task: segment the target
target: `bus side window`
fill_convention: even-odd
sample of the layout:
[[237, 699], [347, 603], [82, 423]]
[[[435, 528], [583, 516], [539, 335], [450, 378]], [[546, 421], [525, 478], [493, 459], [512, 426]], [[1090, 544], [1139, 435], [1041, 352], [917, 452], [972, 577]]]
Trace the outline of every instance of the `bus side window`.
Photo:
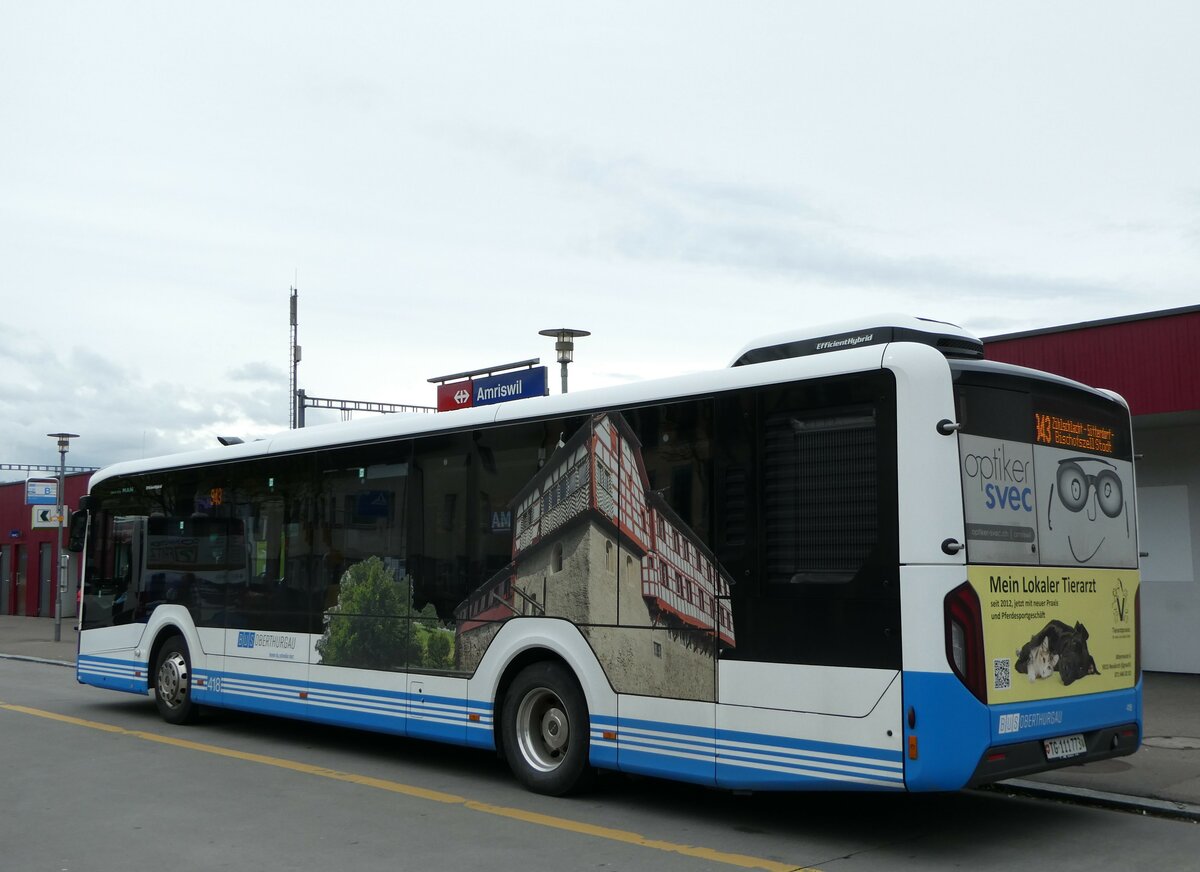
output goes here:
[[[722, 657], [768, 662], [899, 668], [900, 654], [894, 391], [890, 374], [881, 372], [818, 380], [759, 391], [752, 420], [749, 409], [724, 408], [719, 451], [722, 494], [717, 553], [728, 562], [735, 583], [730, 593], [737, 648], [722, 650]], [[757, 420], [756, 429], [738, 422]]]

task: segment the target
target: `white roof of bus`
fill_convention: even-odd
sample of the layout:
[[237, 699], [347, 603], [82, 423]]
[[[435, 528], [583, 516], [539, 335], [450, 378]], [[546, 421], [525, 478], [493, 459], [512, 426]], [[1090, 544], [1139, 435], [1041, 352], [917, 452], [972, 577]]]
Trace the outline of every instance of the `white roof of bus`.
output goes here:
[[[276, 454], [310, 451], [328, 447], [374, 442], [400, 437], [484, 427], [495, 423], [583, 414], [588, 412], [822, 376], [879, 369], [889, 345], [878, 345], [848, 349], [830, 353], [632, 383], [566, 394], [530, 398], [487, 406], [433, 414], [412, 413], [383, 415], [356, 421], [329, 424], [284, 431], [262, 440], [118, 463], [102, 469], [92, 477], [92, 486], [111, 477], [171, 468], [209, 465]], [[930, 346], [902, 343], [920, 355], [942, 356]], [[891, 345], [891, 357], [895, 357], [899, 344]]]
[[[904, 369], [908, 360], [915, 366], [935, 359], [951, 365], [934, 347], [920, 343], [894, 342], [761, 363], [557, 395], [531, 398], [437, 414], [405, 413], [384, 415], [362, 420], [286, 430], [262, 440], [119, 463], [100, 469], [91, 479], [92, 486], [110, 477], [167, 469], [210, 465], [271, 455], [300, 452], [442, 432], [451, 432], [489, 426], [495, 423], [545, 419], [704, 395], [711, 393], [881, 368]], [[954, 361], [955, 367], [997, 370], [1038, 377], [1078, 387], [1125, 403], [1118, 395], [1046, 373], [991, 361]], [[925, 323], [905, 316], [888, 316], [888, 326], [913, 326], [906, 322]], [[781, 334], [785, 343], [794, 334]]]
[[[933, 346], [911, 342], [893, 342], [652, 380], [625, 384], [567, 394], [538, 397], [437, 414], [403, 413], [284, 431], [262, 440], [113, 464], [92, 475], [91, 486], [112, 477], [168, 469], [210, 465], [263, 456], [312, 451], [332, 447], [378, 442], [390, 439], [479, 428], [499, 423], [583, 414], [596, 411], [685, 398], [724, 391], [883, 368], [904, 369], [908, 360], [913, 366], [936, 360], [951, 365]], [[1120, 395], [1040, 371], [986, 360], [954, 360], [953, 366], [965, 369], [983, 369], [1036, 377], [1083, 389], [1125, 404]], [[887, 316], [882, 325], [919, 328], [926, 321], [905, 316]], [[778, 334], [780, 342], [792, 341], [798, 333]], [[861, 320], [847, 329], [861, 329]], [[830, 325], [830, 332], [838, 332], [838, 325]]]

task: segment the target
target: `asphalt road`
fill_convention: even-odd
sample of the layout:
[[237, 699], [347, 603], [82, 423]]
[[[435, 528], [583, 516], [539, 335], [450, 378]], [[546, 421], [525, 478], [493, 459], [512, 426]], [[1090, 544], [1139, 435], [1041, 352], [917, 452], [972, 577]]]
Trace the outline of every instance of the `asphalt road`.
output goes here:
[[64, 667], [0, 659], [0, 867], [7, 872], [126, 872], [131, 869], [196, 870], [460, 870], [680, 870], [727, 869], [916, 870], [968, 868], [973, 870], [1133, 868], [1148, 870], [1197, 868], [1200, 828], [1197, 824], [984, 792], [937, 795], [808, 794], [738, 796], [681, 785], [614, 775], [601, 778], [595, 791], [581, 798], [551, 799], [519, 789], [495, 754], [228, 712], [211, 712], [195, 727], [172, 727], [159, 720], [151, 699], [82, 687]]

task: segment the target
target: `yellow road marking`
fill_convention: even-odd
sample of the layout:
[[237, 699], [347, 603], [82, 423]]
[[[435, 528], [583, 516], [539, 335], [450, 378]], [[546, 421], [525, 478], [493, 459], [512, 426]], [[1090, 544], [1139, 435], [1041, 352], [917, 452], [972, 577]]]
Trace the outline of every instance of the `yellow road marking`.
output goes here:
[[144, 731], [130, 730], [117, 726], [0, 701], [0, 709], [157, 743], [259, 764], [446, 804], [460, 805], [473, 811], [536, 825], [670, 853], [674, 853], [743, 868], [767, 870], [771, 872], [820, 872], [768, 859], [648, 838], [641, 834], [515, 808], [488, 804], [457, 795], [378, 778], [316, 766], [286, 759], [236, 750]]

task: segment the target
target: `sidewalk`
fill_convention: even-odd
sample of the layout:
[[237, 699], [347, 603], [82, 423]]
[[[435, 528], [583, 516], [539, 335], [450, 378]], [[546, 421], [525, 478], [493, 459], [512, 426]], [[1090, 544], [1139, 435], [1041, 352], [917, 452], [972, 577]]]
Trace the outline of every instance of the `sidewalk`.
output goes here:
[[35, 618], [0, 615], [0, 657], [49, 661], [73, 666], [76, 659], [78, 633], [75, 629], [76, 618], [74, 614], [62, 617], [60, 631], [61, 641], [54, 642], [54, 618]]
[[1064, 794], [1070, 798], [1143, 808], [1152, 813], [1169, 813], [1200, 820], [1200, 675], [1146, 672], [1143, 676], [1144, 735], [1142, 745], [1134, 755], [1061, 769], [1001, 784], [1014, 786], [1022, 791], [1044, 794]]
[[[1142, 747], [1132, 756], [1065, 768], [1000, 784], [996, 789], [1052, 796], [1184, 816], [1200, 821], [1200, 674], [1144, 673], [1144, 737]], [[74, 665], [77, 647], [73, 616], [62, 620], [60, 642], [53, 642], [54, 626], [53, 619], [0, 616], [0, 657]]]

